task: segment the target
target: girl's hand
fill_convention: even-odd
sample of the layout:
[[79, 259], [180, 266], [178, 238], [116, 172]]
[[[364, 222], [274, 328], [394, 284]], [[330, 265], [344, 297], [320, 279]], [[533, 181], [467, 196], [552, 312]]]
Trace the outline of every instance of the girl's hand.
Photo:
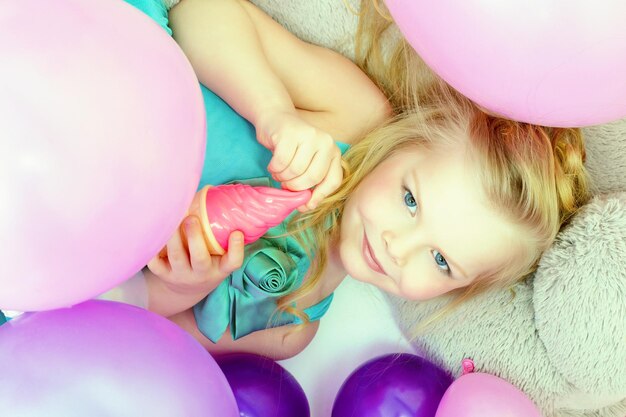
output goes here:
[[243, 261], [243, 234], [239, 231], [232, 232], [229, 238], [229, 249], [224, 255], [218, 256], [210, 255], [205, 241], [199, 219], [194, 215], [186, 217], [181, 225], [170, 239], [165, 247], [147, 265], [151, 272], [158, 277], [173, 291], [183, 294], [195, 294], [200, 293], [207, 294], [217, 287], [221, 281], [233, 271], [240, 267]]
[[331, 194], [339, 187], [343, 178], [343, 171], [341, 165], [341, 152], [330, 135], [315, 128], [300, 118], [296, 113], [285, 112], [273, 113], [268, 117], [258, 119], [257, 128], [257, 138], [261, 144], [273, 152], [273, 156], [268, 166], [268, 171], [273, 174], [274, 179], [282, 183], [284, 187], [294, 191], [298, 191], [314, 187], [311, 199], [306, 205], [298, 209], [302, 211], [315, 208], [323, 198]]

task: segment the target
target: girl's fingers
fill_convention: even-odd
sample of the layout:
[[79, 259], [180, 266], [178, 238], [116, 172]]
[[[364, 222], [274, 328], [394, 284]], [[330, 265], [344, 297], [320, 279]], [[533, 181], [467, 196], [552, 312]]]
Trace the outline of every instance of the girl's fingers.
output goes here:
[[298, 191], [318, 186], [326, 178], [331, 166], [333, 156], [332, 153], [323, 151], [315, 154], [312, 158], [309, 165], [306, 170], [302, 175], [285, 182], [285, 185], [291, 190]]
[[161, 255], [161, 252], [158, 254], [149, 261], [147, 265], [151, 272], [157, 276], [162, 278], [168, 275], [171, 270], [169, 263], [165, 257]]
[[192, 269], [196, 272], [201, 274], [207, 272], [210, 268], [212, 263], [212, 259], [207, 247], [199, 219], [195, 216], [189, 216], [184, 220], [183, 225], [187, 241], [187, 245], [189, 250], [189, 256]]
[[229, 235], [228, 250], [225, 254], [221, 256], [219, 267], [220, 271], [225, 274], [228, 274], [242, 266], [244, 255], [244, 237], [242, 232], [238, 231], [234, 231]]
[[316, 156], [316, 152], [317, 150], [305, 143], [298, 146], [292, 159], [288, 166], [283, 170], [274, 174], [274, 178], [278, 181], [283, 182], [288, 182], [302, 176], [310, 171], [310, 167]]
[[311, 197], [305, 206], [308, 211], [316, 207], [322, 200], [336, 191], [341, 184], [343, 177], [343, 170], [341, 166], [341, 158], [340, 155], [332, 159], [325, 176], [321, 182], [315, 186]]
[[167, 243], [167, 255], [172, 271], [181, 271], [190, 269], [190, 264], [188, 255], [183, 239], [180, 226]]
[[288, 167], [297, 151], [298, 145], [296, 141], [286, 140], [281, 140], [278, 144], [272, 151], [273, 155], [269, 163], [267, 168], [269, 172], [273, 174], [277, 174], [283, 171]]
[[164, 246], [158, 253], [156, 256], [163, 258], [167, 258], [167, 246]]

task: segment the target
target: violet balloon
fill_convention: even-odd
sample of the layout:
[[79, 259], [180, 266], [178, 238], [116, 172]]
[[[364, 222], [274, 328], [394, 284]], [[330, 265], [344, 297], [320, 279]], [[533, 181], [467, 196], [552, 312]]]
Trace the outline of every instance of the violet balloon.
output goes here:
[[469, 373], [459, 378], [449, 387], [441, 401], [436, 417], [541, 417], [541, 413], [530, 399], [521, 391], [503, 379], [484, 373]]
[[504, 0], [494, 1], [472, 0], [384, 0], [390, 12], [408, 41], [424, 60], [437, 74], [462, 93], [488, 110], [513, 119], [542, 125], [571, 127], [598, 124], [626, 117], [626, 24], [626, 3], [622, 0], [606, 0], [599, 2], [584, 0], [534, 0], [522, 1]]
[[224, 373], [234, 393], [240, 412], [240, 417], [310, 417], [310, 412], [308, 401], [302, 388], [293, 376], [279, 364], [268, 358], [250, 354], [239, 353], [217, 357], [216, 361]]
[[24, 314], [0, 326], [0, 395], [0, 410], [13, 417], [80, 417], [89, 416], [134, 417], [138, 416], [165, 417], [177, 416], [194, 417], [218, 416], [231, 417], [239, 416], [233, 394], [223, 374], [209, 353], [188, 334], [165, 318], [130, 305], [105, 301], [89, 301], [70, 308]]
[[3, 119], [0, 139], [0, 240], [2, 259], [0, 266], [0, 309], [30, 311], [64, 307], [88, 299], [113, 287], [140, 269], [167, 241], [184, 216], [194, 194], [200, 177], [205, 147], [205, 114], [199, 86], [191, 66], [173, 39], [147, 16], [123, 1], [101, 0], [21, 0], [3, 2], [0, 17], [0, 111]]
[[386, 355], [370, 360], [355, 370], [345, 381], [339, 391], [333, 406], [332, 417], [384, 417], [389, 416], [434, 417], [441, 398], [452, 381], [451, 377], [444, 371], [421, 357], [407, 353]]

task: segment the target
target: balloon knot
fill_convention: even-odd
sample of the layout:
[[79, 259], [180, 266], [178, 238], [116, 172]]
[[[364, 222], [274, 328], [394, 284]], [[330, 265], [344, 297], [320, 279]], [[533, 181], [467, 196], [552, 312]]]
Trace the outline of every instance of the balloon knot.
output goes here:
[[465, 375], [469, 373], [473, 373], [475, 368], [475, 365], [472, 359], [467, 358], [462, 360], [462, 375]]

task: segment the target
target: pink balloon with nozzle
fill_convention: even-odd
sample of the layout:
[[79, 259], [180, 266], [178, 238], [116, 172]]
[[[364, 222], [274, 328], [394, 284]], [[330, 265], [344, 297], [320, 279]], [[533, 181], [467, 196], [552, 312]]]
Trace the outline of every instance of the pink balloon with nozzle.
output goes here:
[[259, 186], [251, 186], [243, 184], [231, 184], [233, 185], [206, 186], [197, 192], [188, 213], [195, 215], [200, 219], [209, 251], [212, 255], [223, 255], [227, 249], [229, 236], [233, 231], [240, 230], [244, 235], [244, 244], [248, 244], [257, 240], [271, 228], [279, 224], [284, 220], [298, 207], [308, 202], [311, 197], [311, 190], [295, 191]]
[[482, 372], [474, 373], [474, 364], [472, 360], [466, 359], [462, 362], [463, 370], [462, 376], [455, 380], [446, 391], [442, 398], [436, 413], [436, 417], [541, 417], [541, 413], [535, 404], [519, 389], [504, 379]]

